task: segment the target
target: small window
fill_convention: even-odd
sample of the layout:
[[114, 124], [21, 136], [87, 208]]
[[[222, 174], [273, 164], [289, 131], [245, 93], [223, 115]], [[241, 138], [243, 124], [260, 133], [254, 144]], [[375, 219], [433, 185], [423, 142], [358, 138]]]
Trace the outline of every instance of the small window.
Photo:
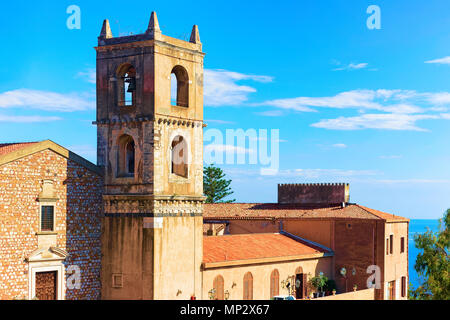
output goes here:
[[189, 78], [186, 69], [178, 65], [173, 68], [172, 70], [170, 79], [171, 83], [171, 104], [174, 105], [184, 107], [188, 107], [189, 99]]
[[401, 297], [406, 297], [406, 278], [404, 275], [401, 279]]
[[172, 142], [171, 149], [172, 147], [171, 158], [171, 172], [176, 175], [187, 178], [188, 176], [188, 161], [187, 144], [185, 139], [181, 136], [176, 136]]
[[401, 253], [404, 253], [405, 251], [405, 237], [401, 237], [401, 244], [400, 242]]
[[216, 276], [213, 283], [213, 287], [215, 291], [215, 299], [218, 300], [224, 300], [224, 280], [222, 276], [220, 275]]
[[393, 242], [394, 244], [393, 239], [393, 235], [390, 235], [390, 244], [389, 242], [390, 246], [390, 254], [393, 254]]
[[47, 232], [52, 231], [54, 231], [54, 206], [41, 206], [41, 231]]
[[249, 272], [248, 272], [244, 275], [243, 284], [243, 300], [253, 300], [253, 277], [251, 273]]
[[122, 288], [123, 286], [123, 275], [121, 273], [117, 273], [112, 275], [112, 287], [117, 288]]
[[387, 238], [386, 241], [386, 255], [389, 255], [389, 238]]

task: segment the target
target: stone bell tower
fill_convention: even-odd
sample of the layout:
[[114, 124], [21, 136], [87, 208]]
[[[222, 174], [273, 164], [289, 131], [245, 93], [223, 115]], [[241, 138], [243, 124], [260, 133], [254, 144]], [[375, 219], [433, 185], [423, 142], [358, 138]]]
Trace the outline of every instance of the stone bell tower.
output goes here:
[[118, 37], [113, 37], [108, 20], [104, 21], [96, 49], [97, 55], [97, 132], [98, 164], [104, 171], [104, 217], [102, 223], [102, 299], [189, 299], [192, 294], [201, 299], [202, 224], [203, 182], [203, 54], [197, 26], [193, 27], [190, 41], [180, 40], [161, 34], [156, 14], [152, 12], [148, 28], [145, 33]]

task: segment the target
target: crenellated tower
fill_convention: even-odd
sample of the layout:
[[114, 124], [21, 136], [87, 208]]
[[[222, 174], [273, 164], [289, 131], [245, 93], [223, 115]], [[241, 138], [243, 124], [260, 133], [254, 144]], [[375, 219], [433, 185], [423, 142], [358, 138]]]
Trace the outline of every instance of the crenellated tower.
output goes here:
[[203, 177], [203, 54], [197, 25], [193, 27], [190, 41], [179, 40], [162, 34], [158, 22], [156, 13], [152, 12], [147, 30], [142, 34], [113, 37], [108, 20], [104, 21], [98, 41], [97, 52], [97, 114], [95, 123], [97, 127], [97, 161], [104, 173], [104, 189], [103, 202], [105, 215], [102, 227], [102, 299], [188, 299], [193, 294], [200, 298], [201, 292], [202, 229]]

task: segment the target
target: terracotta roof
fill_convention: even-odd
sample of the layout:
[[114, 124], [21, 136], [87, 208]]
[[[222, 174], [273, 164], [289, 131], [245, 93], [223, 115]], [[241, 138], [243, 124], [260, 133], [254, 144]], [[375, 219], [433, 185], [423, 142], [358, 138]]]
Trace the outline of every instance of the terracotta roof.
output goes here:
[[22, 143], [4, 143], [0, 144], [0, 155], [4, 155], [18, 150], [33, 144], [38, 143], [36, 142], [24, 142]]
[[408, 219], [368, 208], [355, 204], [348, 204], [344, 209], [341, 205], [323, 206], [316, 206], [296, 204], [260, 203], [217, 203], [213, 204], [204, 204], [204, 210], [203, 215], [204, 219], [265, 219], [288, 218], [318, 218], [327, 219], [331, 218], [370, 219], [397, 220], [403, 220], [407, 221]]
[[258, 234], [244, 234], [234, 235], [212, 236], [205, 236], [203, 240], [203, 263], [209, 263], [226, 262], [257, 259], [309, 255], [329, 253], [323, 249], [302, 243], [282, 234], [274, 233], [262, 233]]
[[361, 205], [356, 205], [359, 207], [382, 219], [389, 221], [410, 221], [408, 220], [410, 219], [399, 216], [384, 212], [366, 207]]

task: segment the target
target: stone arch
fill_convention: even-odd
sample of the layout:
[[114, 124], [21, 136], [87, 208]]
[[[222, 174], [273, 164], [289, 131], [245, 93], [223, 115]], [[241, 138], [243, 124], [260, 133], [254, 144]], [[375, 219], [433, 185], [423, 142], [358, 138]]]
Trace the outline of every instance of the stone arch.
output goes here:
[[119, 137], [118, 142], [118, 165], [117, 170], [118, 176], [127, 177], [133, 177], [135, 173], [136, 165], [136, 146], [133, 137], [126, 134], [124, 134]]
[[119, 66], [116, 71], [117, 80], [117, 84], [118, 102], [119, 106], [134, 106], [136, 99], [136, 69], [132, 64], [128, 63], [124, 63]]
[[171, 141], [171, 173], [182, 177], [187, 178], [188, 176], [188, 144], [186, 139], [181, 135], [176, 135]]
[[189, 77], [188, 73], [186, 69], [179, 64], [172, 69], [171, 74], [171, 105], [175, 104], [176, 106], [187, 107], [189, 106]]

